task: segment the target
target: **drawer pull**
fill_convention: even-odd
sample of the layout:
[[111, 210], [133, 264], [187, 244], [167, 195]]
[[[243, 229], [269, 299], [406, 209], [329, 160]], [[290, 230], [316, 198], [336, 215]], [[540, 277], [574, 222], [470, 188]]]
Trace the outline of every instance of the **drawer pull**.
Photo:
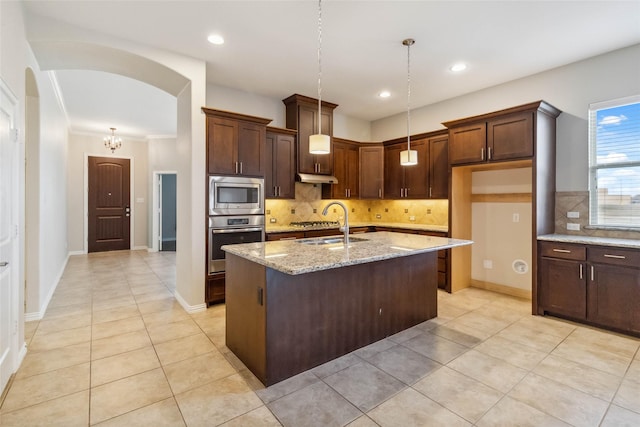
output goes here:
[[604, 257], [607, 258], [622, 259], [626, 259], [626, 257], [621, 255], [618, 255], [604, 254]]
[[580, 264], [579, 275], [580, 279], [583, 279], [583, 264]]
[[553, 252], [564, 253], [571, 253], [571, 251], [570, 250], [560, 249], [555, 249], [554, 247]]

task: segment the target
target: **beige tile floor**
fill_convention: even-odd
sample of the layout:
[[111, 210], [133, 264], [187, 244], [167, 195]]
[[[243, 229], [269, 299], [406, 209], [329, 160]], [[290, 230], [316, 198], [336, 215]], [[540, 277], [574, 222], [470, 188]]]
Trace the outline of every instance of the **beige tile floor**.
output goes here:
[[1, 426], [280, 426], [471, 426], [640, 426], [640, 340], [553, 319], [530, 316], [530, 303], [473, 288], [453, 294], [439, 293], [439, 317], [265, 389], [224, 345], [225, 307], [219, 305], [189, 316], [172, 297], [175, 281], [175, 254], [134, 251], [72, 256], [42, 321], [26, 324], [28, 352], [0, 408]]

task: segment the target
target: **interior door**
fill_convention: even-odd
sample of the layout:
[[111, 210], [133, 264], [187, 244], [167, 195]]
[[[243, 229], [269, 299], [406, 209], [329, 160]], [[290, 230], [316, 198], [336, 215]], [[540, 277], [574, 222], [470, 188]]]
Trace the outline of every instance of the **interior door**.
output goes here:
[[176, 208], [176, 193], [177, 187], [176, 174], [159, 174], [160, 190], [159, 189], [160, 198], [160, 215], [159, 228], [160, 232], [159, 251], [176, 251], [176, 231], [177, 227]]
[[130, 249], [130, 220], [131, 216], [130, 193], [130, 160], [118, 158], [88, 157], [88, 252], [95, 252]]
[[16, 190], [17, 182], [17, 137], [12, 128], [16, 103], [13, 97], [0, 79], [0, 396], [13, 372], [14, 354], [17, 350], [14, 340], [17, 330], [17, 305], [18, 279], [16, 267], [18, 263], [16, 232], [13, 231], [15, 226], [15, 206], [19, 203]]

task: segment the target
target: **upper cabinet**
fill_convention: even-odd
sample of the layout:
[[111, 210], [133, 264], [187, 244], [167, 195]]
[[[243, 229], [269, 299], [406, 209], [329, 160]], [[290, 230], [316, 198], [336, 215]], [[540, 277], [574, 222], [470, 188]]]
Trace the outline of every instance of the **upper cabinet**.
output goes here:
[[[297, 141], [297, 172], [301, 173], [333, 175], [333, 149], [329, 155], [315, 155], [309, 153], [309, 136], [318, 133], [318, 100], [300, 95], [295, 94], [283, 100], [286, 107], [286, 127], [298, 130]], [[333, 136], [333, 111], [337, 105], [322, 100], [322, 133], [331, 137]]]
[[282, 199], [295, 199], [295, 177], [296, 169], [295, 156], [296, 136], [297, 132], [295, 130], [267, 127], [266, 138], [266, 157], [265, 192], [265, 197], [271, 199], [279, 198]]
[[266, 164], [266, 125], [272, 121], [267, 119], [203, 107], [202, 110], [206, 115], [207, 167], [208, 174], [225, 175], [240, 175], [260, 177], [264, 177]]
[[338, 184], [327, 184], [323, 185], [322, 194], [322, 198], [341, 199], [357, 199], [359, 196], [359, 143], [338, 138], [334, 138], [333, 145], [333, 156], [334, 160], [333, 173], [338, 180]]
[[359, 160], [360, 164], [359, 171], [359, 194], [361, 199], [382, 199], [384, 196], [384, 147], [380, 144], [362, 144], [359, 149]]
[[558, 114], [555, 108], [541, 101], [535, 103], [474, 117], [442, 123], [449, 129], [449, 160], [451, 165], [458, 165], [478, 163], [529, 159], [534, 156], [534, 129], [536, 116], [540, 111], [549, 114]]
[[407, 142], [405, 138], [385, 142], [384, 153], [384, 184], [385, 198], [394, 199], [407, 198], [411, 199], [448, 198], [448, 155], [447, 144], [448, 138], [447, 131], [443, 130], [415, 136], [411, 141], [411, 149], [417, 152], [418, 164], [411, 166], [400, 166], [400, 152], [407, 149]]

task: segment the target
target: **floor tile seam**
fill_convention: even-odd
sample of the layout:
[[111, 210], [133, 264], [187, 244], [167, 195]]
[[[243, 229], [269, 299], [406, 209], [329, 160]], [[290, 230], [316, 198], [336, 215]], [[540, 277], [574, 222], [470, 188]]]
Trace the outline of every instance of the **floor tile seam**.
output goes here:
[[[257, 408], [253, 408], [246, 412], [236, 416], [223, 422], [219, 424], [216, 424], [216, 426], [220, 426], [240, 418], [249, 413], [259, 408], [260, 408], [260, 406]], [[261, 406], [265, 407], [273, 416], [278, 422], [281, 426], [284, 426], [283, 422], [281, 422], [279, 418], [272, 412], [270, 408], [266, 407], [268, 406], [262, 402]], [[187, 425], [185, 421], [185, 425]]]
[[[188, 360], [193, 358], [202, 357], [210, 353], [214, 355], [215, 355], [217, 351], [219, 355], [220, 353], [217, 349], [214, 351], [210, 350], [196, 355], [192, 355], [183, 359], [174, 361], [168, 363], [164, 363], [161, 361], [156, 349], [154, 346], [154, 350], [161, 366], [164, 368], [165, 367], [169, 368], [172, 364], [173, 365], [180, 363], [183, 363]], [[233, 365], [230, 364], [237, 374], [238, 372]], [[221, 354], [221, 355], [224, 359], [224, 355]], [[225, 357], [225, 361], [227, 361]]]
[[89, 417], [89, 422], [88, 426], [94, 426], [99, 425], [108, 421], [131, 413], [139, 410], [156, 404], [165, 400], [172, 399], [176, 405], [185, 424], [187, 426], [186, 420], [184, 418], [177, 402], [174, 396], [170, 396], [162, 399], [158, 401], [150, 403], [145, 405], [128, 411], [106, 419], [98, 421], [100, 422], [91, 425], [90, 418]]
[[516, 401], [521, 404], [533, 409], [534, 410], [544, 414], [560, 422], [568, 425], [573, 426], [572, 424], [555, 416], [544, 411], [536, 407], [534, 407], [523, 401], [518, 399], [515, 397], [510, 395], [511, 390], [509, 393], [503, 394], [502, 398], [500, 399], [479, 418], [473, 425], [475, 426], [479, 422], [495, 407], [504, 400], [508, 398]]
[[472, 346], [472, 348], [475, 347], [480, 344], [495, 336], [513, 324], [513, 323], [509, 324], [494, 332], [487, 331], [473, 326], [467, 323], [462, 323], [465, 325], [474, 330], [482, 333], [486, 333], [490, 334], [488, 338], [483, 339], [478, 343]]
[[[5, 411], [2, 406], [0, 409], [0, 415], [4, 415], [18, 411], [24, 410], [36, 406], [70, 396], [74, 394], [85, 392], [90, 392], [90, 388], [81, 388], [83, 389], [76, 390], [72, 392], [59, 395], [53, 398], [46, 399], [38, 402], [29, 404], [25, 406], [13, 409], [9, 411]], [[7, 397], [10, 392], [12, 390], [8, 390]], [[6, 397], [5, 400], [6, 402]], [[4, 406], [4, 401], [3, 404]]]
[[626, 369], [624, 374], [620, 375], [612, 372], [603, 370], [583, 363], [575, 360], [569, 359], [568, 357], [561, 354], [554, 354], [555, 348], [547, 355], [551, 355], [568, 361], [574, 363], [578, 364], [582, 366], [585, 366], [591, 369], [607, 374], [620, 378], [622, 381], [625, 377], [633, 360], [632, 358]]
[[[361, 409], [353, 402], [328, 383], [323, 379], [318, 377], [315, 373], [310, 372], [315, 376], [317, 380], [299, 389], [286, 394], [270, 402], [265, 404], [270, 410], [269, 405], [285, 397], [315, 385], [319, 383], [322, 383], [338, 395], [345, 401], [354, 408], [360, 413], [355, 419], [349, 422], [350, 423], [354, 421], [361, 416], [366, 414], [368, 411], [364, 411]], [[324, 378], [326, 379], [332, 375], [330, 375]], [[392, 397], [396, 395], [398, 393], [394, 393]], [[403, 390], [407, 388], [406, 385]], [[374, 409], [373, 407], [369, 411]], [[378, 404], [376, 407], [380, 405]], [[281, 422], [281, 424], [285, 424]], [[383, 402], [379, 403], [382, 404]]]
[[92, 390], [97, 388], [111, 384], [116, 382], [134, 377], [140, 374], [142, 374], [150, 372], [162, 367], [159, 363], [158, 366], [157, 366], [150, 368], [118, 378], [102, 383], [93, 385], [93, 375], [91, 375], [91, 384], [92, 382], [91, 388]]

